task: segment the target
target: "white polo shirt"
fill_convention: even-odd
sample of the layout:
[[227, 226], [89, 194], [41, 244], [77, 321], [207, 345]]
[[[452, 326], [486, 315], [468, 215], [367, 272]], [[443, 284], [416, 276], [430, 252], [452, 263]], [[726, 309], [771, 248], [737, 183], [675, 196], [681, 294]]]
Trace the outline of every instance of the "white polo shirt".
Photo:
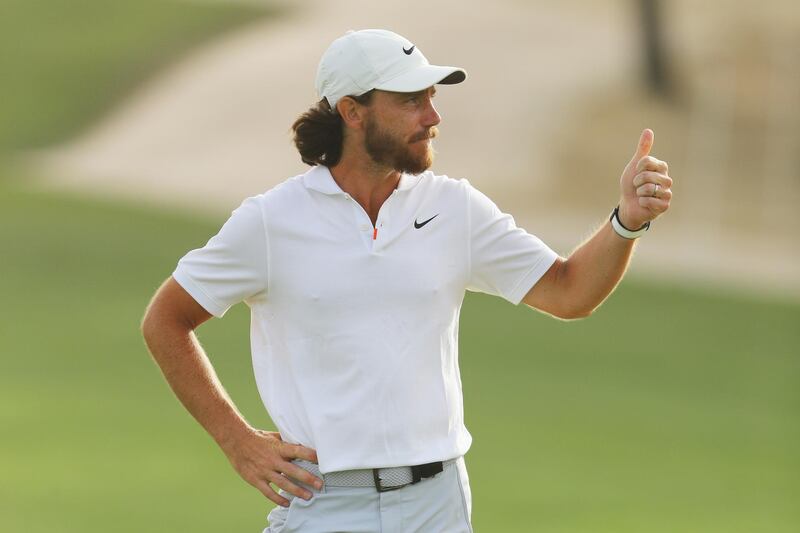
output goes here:
[[172, 277], [208, 311], [219, 318], [236, 302], [245, 301], [251, 310], [251, 348], [256, 381], [263, 402], [284, 440], [316, 449], [322, 473], [351, 469], [413, 465], [459, 457], [467, 452], [472, 439], [464, 425], [462, 393], [458, 361], [458, 324], [465, 290], [484, 291], [517, 304], [555, 261], [557, 254], [536, 238], [516, 226], [511, 216], [501, 213], [494, 203], [467, 182], [425, 172], [419, 176], [403, 175], [397, 188], [380, 209], [375, 229], [364, 209], [335, 183], [327, 167], [317, 166], [256, 197], [246, 199], [205, 247], [190, 252], [180, 260]]

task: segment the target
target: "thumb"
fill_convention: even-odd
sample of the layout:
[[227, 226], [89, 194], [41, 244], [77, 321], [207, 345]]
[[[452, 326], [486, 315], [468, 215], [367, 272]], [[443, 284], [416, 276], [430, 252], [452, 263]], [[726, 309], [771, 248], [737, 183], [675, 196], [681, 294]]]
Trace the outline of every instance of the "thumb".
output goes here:
[[633, 158], [634, 161], [637, 161], [643, 157], [649, 155], [651, 149], [654, 141], [654, 132], [648, 128], [643, 131], [640, 137], [635, 154]]

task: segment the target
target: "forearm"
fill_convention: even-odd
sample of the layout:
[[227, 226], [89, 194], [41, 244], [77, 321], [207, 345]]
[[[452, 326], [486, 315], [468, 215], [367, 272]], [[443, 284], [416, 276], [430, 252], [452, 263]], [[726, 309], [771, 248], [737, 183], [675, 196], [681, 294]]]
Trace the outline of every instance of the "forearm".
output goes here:
[[564, 289], [563, 298], [570, 303], [571, 313], [577, 317], [586, 316], [599, 306], [611, 293], [623, 277], [632, 256], [636, 241], [620, 237], [607, 221], [595, 234], [579, 246], [562, 265], [559, 273], [560, 283]]
[[224, 450], [234, 437], [251, 429], [237, 409], [220, 382], [209, 360], [192, 330], [183, 325], [148, 316], [143, 325], [143, 331], [146, 343], [154, 359], [159, 366], [170, 387], [183, 405]]

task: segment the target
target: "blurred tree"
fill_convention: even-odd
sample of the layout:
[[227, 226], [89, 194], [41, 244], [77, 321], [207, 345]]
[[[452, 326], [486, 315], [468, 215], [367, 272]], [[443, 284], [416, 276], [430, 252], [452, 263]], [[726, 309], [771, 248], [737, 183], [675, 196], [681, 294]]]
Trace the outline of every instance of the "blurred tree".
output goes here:
[[662, 37], [659, 0], [639, 0], [639, 7], [642, 20], [642, 33], [644, 41], [646, 83], [653, 92], [660, 96], [667, 97], [671, 96], [671, 83], [668, 75], [667, 62]]

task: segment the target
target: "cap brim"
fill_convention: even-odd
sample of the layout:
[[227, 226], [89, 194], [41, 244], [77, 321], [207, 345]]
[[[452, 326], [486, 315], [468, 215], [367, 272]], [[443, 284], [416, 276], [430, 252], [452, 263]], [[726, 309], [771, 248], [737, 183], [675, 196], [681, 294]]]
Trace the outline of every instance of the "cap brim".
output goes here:
[[463, 82], [467, 77], [466, 73], [462, 68], [448, 66], [426, 65], [422, 65], [415, 69], [405, 73], [375, 87], [376, 89], [394, 92], [415, 92], [423, 90], [437, 84], [457, 84]]

